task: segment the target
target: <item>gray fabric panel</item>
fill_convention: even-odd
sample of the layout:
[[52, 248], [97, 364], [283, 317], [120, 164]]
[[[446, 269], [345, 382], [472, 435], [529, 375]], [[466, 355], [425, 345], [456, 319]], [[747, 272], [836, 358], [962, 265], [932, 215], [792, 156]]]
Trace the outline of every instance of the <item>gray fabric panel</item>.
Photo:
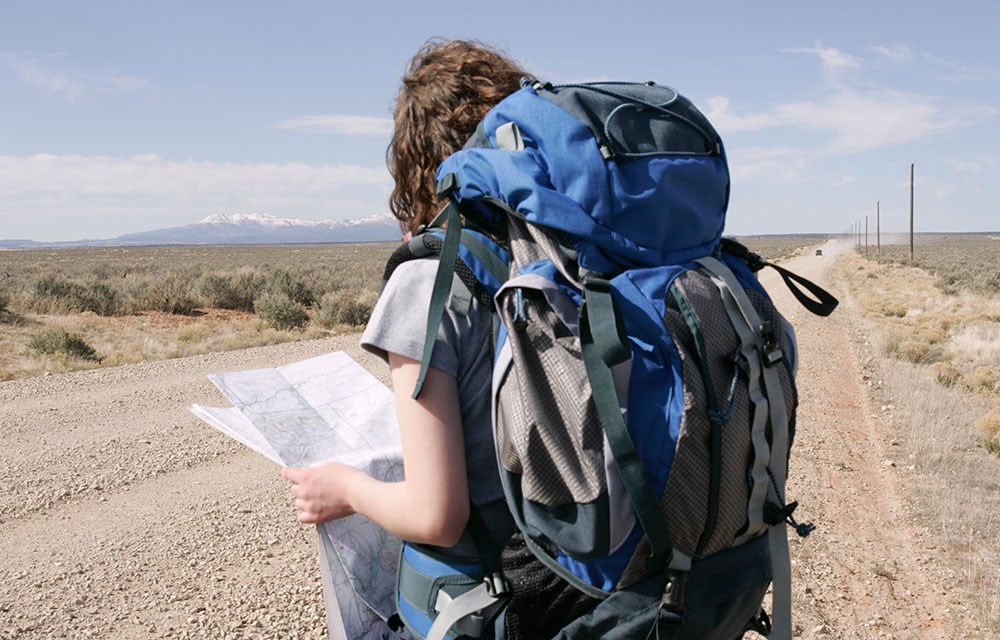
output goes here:
[[[749, 402], [745, 377], [741, 374], [736, 386], [730, 419], [722, 428], [722, 471], [720, 479], [720, 501], [715, 529], [704, 551], [706, 555], [729, 547], [736, 536], [745, 526], [748, 492], [745, 477], [750, 458], [750, 445], [747, 432], [750, 423]], [[717, 289], [711, 281], [699, 272], [689, 272], [681, 278], [679, 285], [692, 304], [704, 334], [710, 373], [716, 393], [716, 405], [721, 411], [726, 407], [731, 382], [737, 368], [734, 356], [739, 345], [739, 341], [726, 313]], [[679, 476], [672, 487], [668, 482], [668, 494], [683, 487], [683, 480]], [[685, 385], [696, 375], [685, 373]]]
[[[560, 321], [539, 292], [523, 288], [523, 307], [529, 323], [523, 331], [509, 330], [508, 337], [513, 359], [513, 365], [498, 393], [497, 426], [497, 443], [501, 466], [522, 476], [522, 491], [526, 499], [550, 507], [567, 504], [592, 502], [606, 489], [603, 436], [580, 351], [579, 339]], [[509, 328], [515, 312], [515, 297], [510, 290], [499, 300], [500, 312]]]
[[571, 503], [552, 508], [546, 507], [520, 498], [512, 485], [512, 493], [522, 508], [520, 514], [528, 532], [537, 539], [539, 534], [549, 541], [556, 541], [563, 550], [578, 559], [601, 557], [609, 553], [610, 541], [608, 535], [608, 528], [605, 524], [609, 518], [609, 506], [607, 494], [603, 492], [596, 500], [585, 504]]
[[[497, 389], [495, 431], [500, 466], [522, 477], [524, 498], [549, 507], [572, 503], [589, 503], [605, 490], [603, 435], [582, 360], [577, 327], [562, 321], [540, 294], [524, 297], [529, 323], [525, 331], [514, 331], [511, 322], [514, 311], [514, 291], [505, 289], [498, 296], [498, 310], [508, 329], [508, 344], [512, 357], [512, 365]], [[508, 221], [511, 259], [511, 277], [516, 277], [521, 266], [545, 259], [551, 260], [567, 280], [575, 283], [575, 265], [570, 264], [557, 243], [524, 221], [511, 216]]]
[[565, 248], [561, 247], [549, 234], [540, 231], [535, 226], [515, 217], [510, 217], [508, 226], [511, 258], [511, 277], [516, 276], [521, 266], [549, 258], [566, 280], [577, 288], [582, 289], [577, 272], [578, 268], [576, 262], [565, 254]]
[[[705, 153], [709, 148], [706, 136], [714, 143], [720, 138], [708, 120], [691, 102], [670, 87], [621, 84], [613, 84], [606, 87], [618, 93], [660, 105], [700, 127], [704, 134], [681, 120], [668, 117], [652, 109], [618, 108], [623, 102], [618, 98], [576, 87], [557, 88], [553, 91], [539, 91], [538, 95], [553, 102], [578, 119], [592, 131], [599, 144], [634, 153]], [[608, 122], [607, 133], [611, 134], [610, 140], [606, 133], [605, 122]]]

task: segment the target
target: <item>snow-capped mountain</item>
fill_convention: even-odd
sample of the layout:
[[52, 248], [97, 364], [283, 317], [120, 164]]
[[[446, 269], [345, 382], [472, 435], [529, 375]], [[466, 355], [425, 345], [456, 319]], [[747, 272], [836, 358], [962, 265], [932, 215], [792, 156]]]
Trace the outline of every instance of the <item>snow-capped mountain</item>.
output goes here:
[[195, 224], [208, 225], [240, 225], [248, 228], [256, 226], [262, 228], [336, 228], [353, 227], [383, 223], [388, 220], [398, 227], [398, 222], [388, 213], [373, 214], [362, 218], [343, 221], [325, 220], [318, 221], [286, 218], [260, 213], [221, 213], [211, 215], [201, 220]]
[[398, 221], [387, 212], [344, 221], [326, 220], [318, 221], [286, 218], [260, 213], [220, 213], [211, 215], [193, 224], [183, 226], [129, 234], [106, 240], [86, 240], [70, 242], [41, 243], [22, 240], [0, 240], [0, 247], [83, 246], [123, 246], [181, 244], [279, 244], [398, 241], [402, 234]]

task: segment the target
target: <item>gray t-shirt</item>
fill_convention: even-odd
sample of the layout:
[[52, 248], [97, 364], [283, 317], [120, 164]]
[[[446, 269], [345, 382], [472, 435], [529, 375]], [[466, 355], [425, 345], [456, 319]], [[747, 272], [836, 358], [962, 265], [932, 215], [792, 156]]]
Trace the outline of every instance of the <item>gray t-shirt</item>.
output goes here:
[[[503, 536], [509, 533], [508, 516], [498, 473], [491, 423], [492, 347], [492, 313], [474, 299], [465, 314], [459, 312], [447, 305], [441, 323], [429, 365], [456, 378], [464, 437], [466, 464], [470, 499], [484, 519], [488, 529]], [[422, 357], [428, 317], [428, 309], [438, 262], [432, 259], [414, 259], [398, 266], [383, 290], [361, 339], [361, 347], [386, 360], [389, 352], [419, 361]], [[454, 551], [463, 555], [475, 555], [467, 535]]]

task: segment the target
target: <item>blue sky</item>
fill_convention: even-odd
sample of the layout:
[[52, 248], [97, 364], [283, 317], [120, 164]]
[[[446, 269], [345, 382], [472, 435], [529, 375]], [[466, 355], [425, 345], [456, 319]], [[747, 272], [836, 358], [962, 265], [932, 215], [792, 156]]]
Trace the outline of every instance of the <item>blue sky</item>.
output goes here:
[[191, 223], [213, 213], [257, 212], [302, 219], [351, 219], [386, 210], [390, 181], [384, 166], [391, 104], [404, 66], [417, 47], [432, 36], [474, 38], [499, 46], [541, 78], [555, 82], [607, 79], [652, 80], [678, 88], [709, 116], [727, 144], [733, 183], [727, 233], [841, 232], [880, 209], [883, 230], [904, 230], [908, 224], [909, 164], [915, 162], [917, 231], [1000, 231], [1000, 45], [995, 44], [1000, 5], [993, 0], [973, 2], [729, 2], [453, 1], [389, 2], [174, 0], [170, 2], [6, 0], [0, 6], [0, 237], [45, 241], [99, 238]]

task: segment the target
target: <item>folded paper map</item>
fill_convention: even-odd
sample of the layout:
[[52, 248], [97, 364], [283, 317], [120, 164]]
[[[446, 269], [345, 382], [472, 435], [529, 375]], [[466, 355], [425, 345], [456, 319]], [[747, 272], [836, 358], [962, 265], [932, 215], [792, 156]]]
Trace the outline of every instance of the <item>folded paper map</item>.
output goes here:
[[[350, 464], [383, 481], [402, 480], [402, 459], [393, 393], [345, 353], [336, 352], [272, 369], [264, 369], [208, 375], [210, 379], [234, 406], [228, 409], [192, 405], [191, 412], [212, 426], [281, 465], [308, 468], [331, 460]], [[363, 516], [356, 515], [317, 526], [327, 620], [331, 639], [378, 640], [397, 637], [385, 621], [395, 611], [394, 589], [401, 542]]]

